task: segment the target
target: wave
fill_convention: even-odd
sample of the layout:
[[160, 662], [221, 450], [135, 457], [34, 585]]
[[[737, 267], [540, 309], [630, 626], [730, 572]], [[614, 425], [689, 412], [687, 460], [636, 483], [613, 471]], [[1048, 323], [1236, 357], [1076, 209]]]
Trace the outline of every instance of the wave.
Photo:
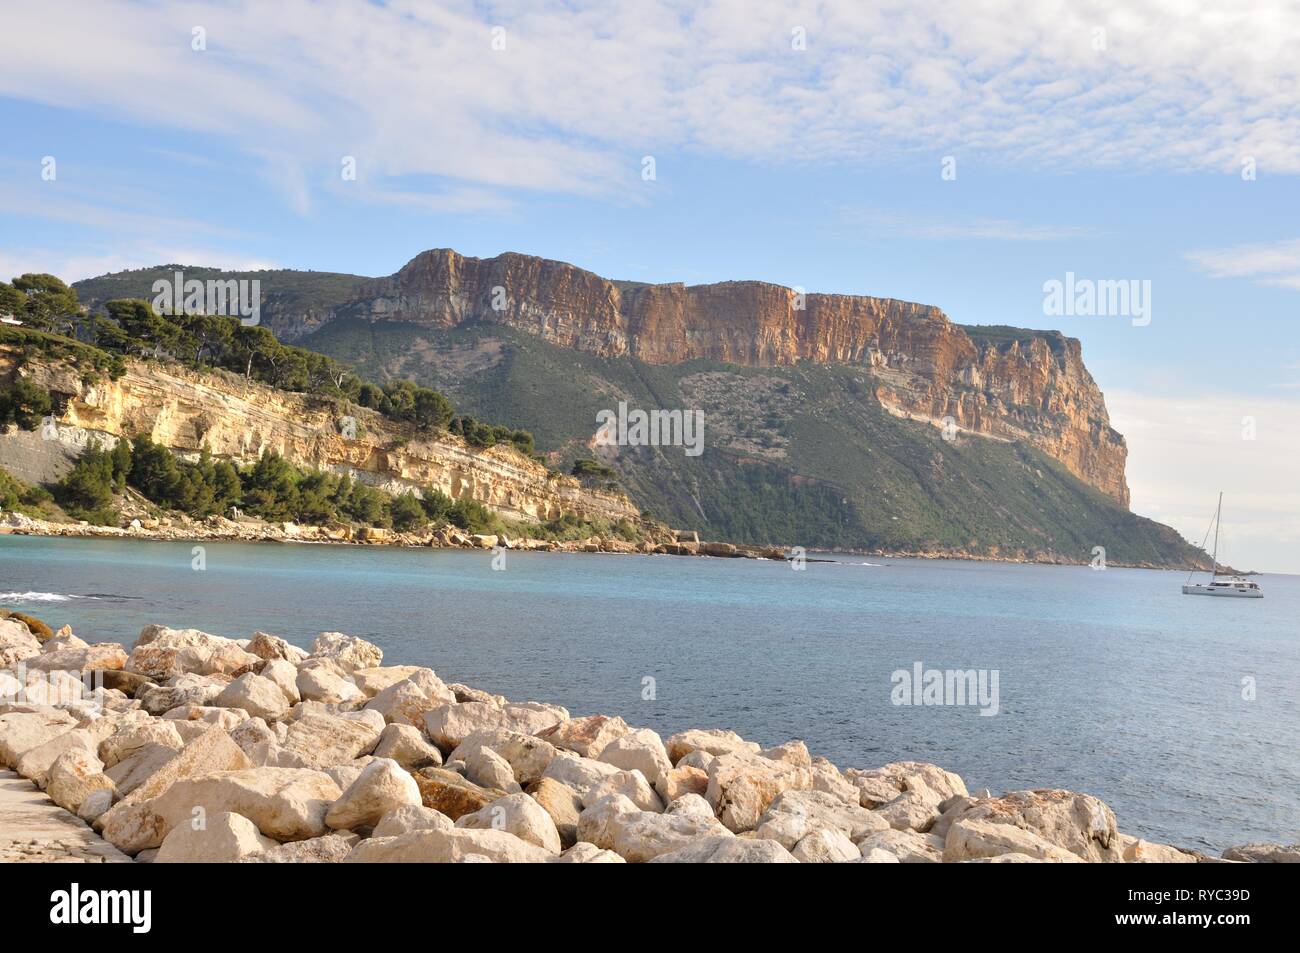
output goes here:
[[0, 593], [0, 603], [27, 602], [64, 602], [85, 597], [73, 595], [45, 592], [27, 591], [29, 592], [14, 592]]

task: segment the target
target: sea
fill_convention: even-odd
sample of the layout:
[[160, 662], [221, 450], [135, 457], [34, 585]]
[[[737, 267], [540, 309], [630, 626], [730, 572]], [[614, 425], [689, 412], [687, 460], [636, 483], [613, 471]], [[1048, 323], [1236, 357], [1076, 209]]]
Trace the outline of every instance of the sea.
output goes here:
[[971, 791], [1059, 788], [1095, 794], [1115, 810], [1121, 831], [1209, 853], [1250, 841], [1300, 842], [1300, 576], [1255, 576], [1267, 595], [1260, 601], [1182, 596], [1185, 574], [1165, 571], [825, 555], [796, 568], [782, 561], [631, 555], [491, 552], [295, 544], [179, 543], [127, 540], [0, 536], [0, 607], [28, 612], [91, 641], [132, 642], [144, 625], [158, 623], [239, 638], [264, 630], [307, 648], [322, 630], [358, 635], [382, 647], [386, 663], [430, 665], [441, 677], [516, 699], [556, 702], [577, 715], [605, 713], [667, 734], [690, 727], [727, 727], [766, 747], [797, 738], [842, 768], [878, 766], [896, 760], [931, 761], [962, 775]]

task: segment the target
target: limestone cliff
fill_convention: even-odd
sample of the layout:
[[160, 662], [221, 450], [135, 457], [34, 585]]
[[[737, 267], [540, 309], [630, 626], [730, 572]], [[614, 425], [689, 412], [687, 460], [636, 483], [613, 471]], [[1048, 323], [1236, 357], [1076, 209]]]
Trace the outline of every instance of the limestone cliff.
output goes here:
[[[0, 384], [22, 372], [61, 400], [58, 442], [82, 446], [97, 433], [117, 436], [143, 434], [179, 453], [193, 455], [205, 447], [215, 456], [244, 464], [253, 462], [266, 450], [276, 451], [295, 464], [349, 476], [393, 493], [436, 487], [456, 499], [469, 497], [513, 518], [542, 521], [570, 513], [584, 518], [635, 519], [639, 511], [624, 495], [587, 488], [571, 477], [557, 475], [511, 448], [500, 445], [480, 450], [447, 433], [427, 434], [363, 408], [338, 409], [325, 400], [277, 390], [222, 371], [196, 373], [177, 366], [132, 362], [119, 380], [85, 384], [75, 371], [56, 363], [29, 361], [19, 370], [15, 352], [0, 347]], [[357, 425], [353, 440], [342, 436], [340, 412], [354, 415]]]
[[[856, 364], [872, 370], [877, 398], [889, 412], [942, 425], [946, 417], [962, 430], [994, 438], [1026, 441], [1062, 463], [1071, 473], [1126, 507], [1130, 498], [1124, 474], [1127, 446], [1110, 424], [1103, 397], [1083, 363], [1078, 341], [1054, 332], [990, 333], [954, 324], [936, 307], [868, 296], [802, 293], [776, 285], [749, 281], [696, 286], [678, 284], [648, 285], [614, 282], [565, 263], [509, 253], [489, 259], [468, 258], [445, 248], [421, 253], [393, 276], [360, 283], [351, 301], [336, 308], [329, 317], [400, 321], [448, 329], [469, 321], [503, 324], [532, 333], [554, 344], [606, 357], [628, 356], [651, 364], [670, 364], [703, 358], [743, 365], [776, 366], [806, 362]], [[283, 335], [303, 328], [273, 328]]]

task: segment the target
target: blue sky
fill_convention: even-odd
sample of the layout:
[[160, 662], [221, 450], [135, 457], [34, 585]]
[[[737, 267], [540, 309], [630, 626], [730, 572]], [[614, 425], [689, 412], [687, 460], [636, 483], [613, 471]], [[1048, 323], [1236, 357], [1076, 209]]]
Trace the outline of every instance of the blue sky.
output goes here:
[[[284, 3], [268, 6], [108, 2], [10, 12], [0, 51], [0, 274], [46, 269], [68, 279], [163, 262], [390, 273], [430, 246], [486, 257], [509, 249], [569, 261], [608, 277], [692, 283], [751, 278], [825, 291], [882, 295], [939, 305], [956, 321], [1056, 328], [1083, 340], [1084, 355], [1129, 446], [1134, 508], [1198, 537], [1219, 488], [1228, 492], [1229, 559], [1258, 568], [1300, 572], [1300, 350], [1294, 328], [1300, 293], [1300, 12], [1275, 3], [990, 1], [955, 19], [942, 3], [786, 4], [714, 2], [694, 5]], [[1070, 271], [1083, 278], [1150, 280], [1153, 320], [1044, 315], [1043, 284]], [[356, 180], [341, 178], [343, 156], [356, 158]], [[41, 178], [43, 158], [56, 160], [54, 181]], [[940, 176], [945, 155], [955, 159], [956, 178]], [[655, 179], [643, 179], [643, 157], [654, 157]], [[1245, 417], [1254, 418], [1255, 439], [1242, 439]]]

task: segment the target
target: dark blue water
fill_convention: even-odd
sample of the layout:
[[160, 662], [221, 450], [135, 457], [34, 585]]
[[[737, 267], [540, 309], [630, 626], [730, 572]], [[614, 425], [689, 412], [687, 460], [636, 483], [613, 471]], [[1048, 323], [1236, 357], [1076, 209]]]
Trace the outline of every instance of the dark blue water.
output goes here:
[[[379, 643], [390, 663], [428, 664], [443, 676], [515, 698], [557, 702], [580, 714], [607, 712], [667, 733], [687, 727], [729, 727], [766, 746], [797, 738], [843, 767], [866, 767], [905, 758], [936, 762], [963, 775], [971, 788], [1059, 787], [1095, 793], [1115, 809], [1123, 831], [1208, 851], [1251, 840], [1300, 840], [1300, 577], [1262, 576], [1264, 600], [1218, 600], [1180, 595], [1181, 573], [932, 561], [846, 559], [796, 572], [783, 563], [662, 557], [510, 553], [505, 571], [492, 571], [490, 553], [292, 545], [206, 544], [206, 571], [192, 570], [191, 544], [0, 537], [0, 604], [39, 615], [55, 626], [67, 622], [87, 640], [132, 640], [146, 623], [194, 627], [235, 638], [269, 630], [305, 647], [322, 629], [349, 632]], [[974, 707], [904, 707], [891, 704], [891, 673], [919, 661], [929, 668], [998, 670], [999, 714], [986, 718]], [[1255, 699], [1242, 698], [1245, 678], [1254, 679]], [[646, 678], [654, 679], [654, 698], [643, 698]]]

